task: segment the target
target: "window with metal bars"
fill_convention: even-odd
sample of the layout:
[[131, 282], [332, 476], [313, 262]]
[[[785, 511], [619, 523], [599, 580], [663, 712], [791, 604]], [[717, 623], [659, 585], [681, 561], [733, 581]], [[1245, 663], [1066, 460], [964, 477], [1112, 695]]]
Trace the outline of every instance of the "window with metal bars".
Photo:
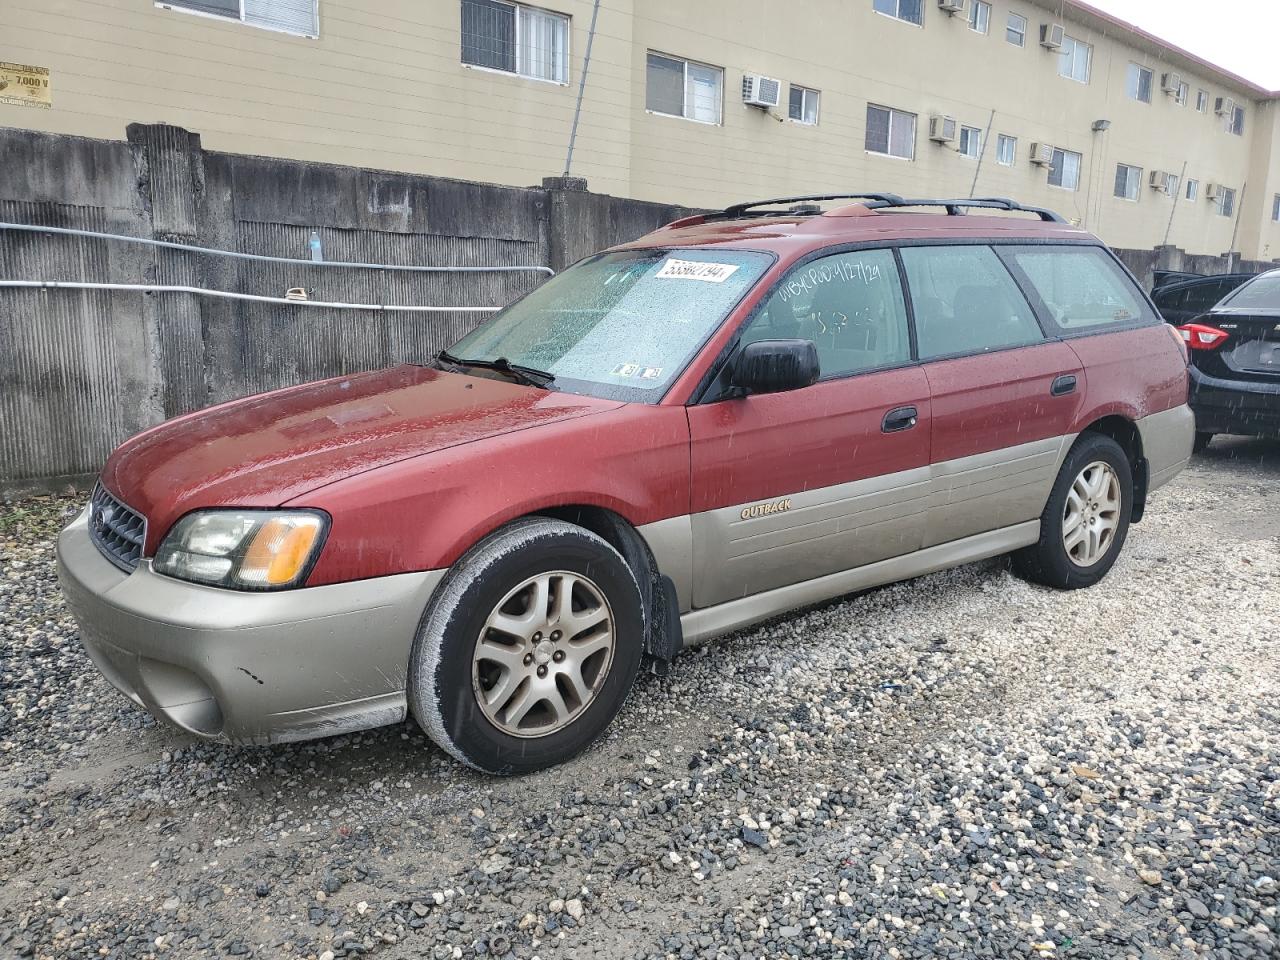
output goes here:
[[461, 61], [465, 64], [515, 74], [523, 77], [559, 83], [568, 83], [568, 66], [569, 16], [503, 0], [461, 0]]
[[155, 6], [162, 9], [174, 10], [241, 22], [248, 25], [313, 38], [318, 38], [318, 0], [156, 0]]
[[654, 113], [675, 116], [710, 124], [719, 124], [721, 120], [723, 73], [722, 68], [652, 52], [647, 54], [646, 109]]

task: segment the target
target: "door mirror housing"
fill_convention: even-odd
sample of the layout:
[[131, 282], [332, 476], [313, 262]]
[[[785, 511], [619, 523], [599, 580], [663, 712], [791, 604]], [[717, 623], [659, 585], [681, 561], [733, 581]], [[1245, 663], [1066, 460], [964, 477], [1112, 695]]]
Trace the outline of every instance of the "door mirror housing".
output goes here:
[[815, 344], [811, 340], [798, 339], [756, 340], [745, 345], [735, 360], [731, 385], [739, 395], [783, 392], [808, 387], [820, 377], [820, 364]]

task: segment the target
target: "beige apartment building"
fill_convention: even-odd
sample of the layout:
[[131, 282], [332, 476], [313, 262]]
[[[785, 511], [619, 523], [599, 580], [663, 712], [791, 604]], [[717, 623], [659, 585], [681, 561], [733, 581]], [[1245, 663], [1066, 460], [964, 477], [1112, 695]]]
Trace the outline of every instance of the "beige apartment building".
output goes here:
[[891, 191], [916, 196], [1008, 196], [1054, 209], [1120, 247], [1147, 248], [1167, 242], [1193, 253], [1237, 252], [1250, 259], [1280, 258], [1280, 135], [1275, 94], [1075, 0], [663, 0], [539, 0], [538, 5], [486, 0], [8, 0], [0, 9], [0, 125], [121, 140], [129, 122], [169, 122], [199, 133], [208, 149], [525, 185], [563, 172], [577, 114], [571, 171], [598, 192], [702, 207], [786, 194], [851, 190]]

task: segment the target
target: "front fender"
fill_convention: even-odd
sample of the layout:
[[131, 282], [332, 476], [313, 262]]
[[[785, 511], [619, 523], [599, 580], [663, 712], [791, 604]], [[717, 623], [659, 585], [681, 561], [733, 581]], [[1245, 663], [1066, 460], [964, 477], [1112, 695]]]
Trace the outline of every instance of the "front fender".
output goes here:
[[492, 437], [389, 465], [343, 480], [297, 498], [288, 505], [322, 508], [332, 517], [332, 526], [321, 556], [308, 581], [309, 586], [408, 572], [447, 568], [483, 536], [517, 517], [565, 505], [597, 506], [613, 511], [636, 527], [689, 512], [690, 469], [688, 420], [683, 407], [631, 404], [604, 413]]

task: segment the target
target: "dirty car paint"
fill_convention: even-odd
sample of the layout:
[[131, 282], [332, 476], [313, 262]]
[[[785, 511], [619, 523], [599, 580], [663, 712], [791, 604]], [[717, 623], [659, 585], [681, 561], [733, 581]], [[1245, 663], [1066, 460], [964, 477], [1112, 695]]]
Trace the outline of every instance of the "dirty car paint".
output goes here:
[[103, 472], [104, 485], [148, 518], [147, 556], [152, 554], [173, 522], [192, 509], [222, 506], [275, 506], [336, 481], [403, 460], [491, 436], [616, 408], [617, 402], [534, 389], [509, 382], [407, 365], [313, 383], [235, 401], [169, 421], [128, 440], [112, 454]]

